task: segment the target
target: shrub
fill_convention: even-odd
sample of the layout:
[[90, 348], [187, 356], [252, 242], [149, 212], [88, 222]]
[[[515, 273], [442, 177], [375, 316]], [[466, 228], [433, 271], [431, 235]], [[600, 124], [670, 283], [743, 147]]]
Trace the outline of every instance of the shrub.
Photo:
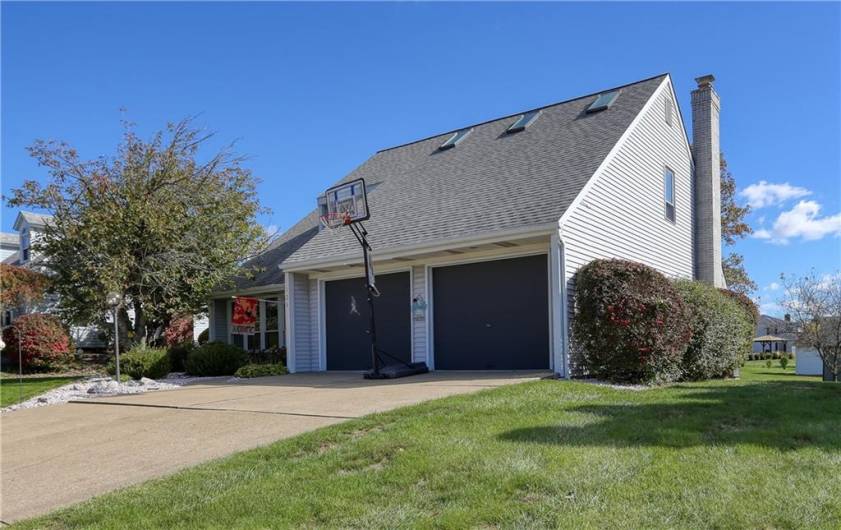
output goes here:
[[241, 378], [249, 378], [269, 376], [283, 375], [287, 373], [286, 367], [282, 364], [247, 364], [237, 369], [234, 375]]
[[788, 365], [789, 361], [788, 357], [786, 355], [782, 355], [779, 361], [780, 366], [782, 369], [786, 369]]
[[[156, 348], [138, 345], [134, 347], [126, 353], [120, 355], [120, 363], [121, 375], [126, 374], [136, 380], [145, 377], [153, 379], [157, 379], [164, 378], [170, 371], [170, 360], [167, 350], [163, 348]], [[114, 358], [108, 364], [107, 369], [108, 373], [113, 375], [116, 371], [116, 363]]]
[[772, 366], [772, 361], [769, 359], [767, 359], [765, 364], [767, 368], [771, 368]]
[[72, 344], [68, 334], [57, 318], [51, 315], [39, 313], [33, 313], [18, 317], [13, 324], [3, 330], [3, 340], [6, 345], [3, 351], [3, 355], [17, 364], [18, 352], [21, 351], [21, 361], [23, 369], [27, 371], [48, 371], [72, 360]]
[[258, 364], [266, 364], [277, 363], [285, 365], [286, 363], [286, 348], [282, 346], [278, 348], [272, 348], [260, 351], [248, 352], [249, 363]]
[[692, 336], [683, 357], [683, 378], [687, 380], [699, 380], [732, 376], [738, 369], [742, 356], [749, 354], [754, 327], [743, 307], [731, 297], [710, 285], [695, 281], [679, 280], [675, 284], [689, 310]]
[[582, 368], [595, 377], [620, 382], [663, 383], [678, 380], [683, 353], [690, 336], [684, 304], [672, 285], [662, 274], [642, 264], [618, 260], [596, 260], [583, 267], [578, 273], [576, 279], [575, 312], [572, 329], [575, 346], [580, 355]]
[[185, 361], [186, 371], [192, 375], [203, 376], [231, 375], [248, 362], [248, 356], [241, 348], [228, 344], [214, 341], [190, 350]]
[[208, 342], [209, 340], [209, 328], [204, 330], [199, 334], [197, 338], [197, 342], [200, 344], [204, 344]]
[[750, 322], [754, 328], [758, 325], [760, 314], [758, 307], [747, 295], [727, 289], [720, 289], [721, 293], [735, 301], [745, 312]]
[[164, 338], [166, 346], [172, 346], [184, 344], [192, 344], [193, 340], [193, 319], [191, 315], [174, 318], [167, 327], [164, 332]]
[[188, 355], [193, 346], [191, 343], [181, 343], [169, 347], [167, 351], [168, 353], [170, 364], [170, 368], [172, 371], [181, 372], [186, 371], [185, 364]]

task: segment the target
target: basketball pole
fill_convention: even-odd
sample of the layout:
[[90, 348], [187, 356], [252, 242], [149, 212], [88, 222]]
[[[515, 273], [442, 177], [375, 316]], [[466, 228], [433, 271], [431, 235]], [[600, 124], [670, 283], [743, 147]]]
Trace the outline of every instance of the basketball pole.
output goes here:
[[380, 367], [377, 342], [373, 294], [373, 288], [368, 277], [369, 265], [369, 254], [370, 246], [366, 237], [367, 232], [360, 222], [358, 228], [353, 224], [348, 225], [352, 232], [359, 242], [363, 250], [363, 259], [365, 284], [370, 315], [371, 352], [372, 362], [372, 374], [375, 378], [379, 378], [380, 374]]

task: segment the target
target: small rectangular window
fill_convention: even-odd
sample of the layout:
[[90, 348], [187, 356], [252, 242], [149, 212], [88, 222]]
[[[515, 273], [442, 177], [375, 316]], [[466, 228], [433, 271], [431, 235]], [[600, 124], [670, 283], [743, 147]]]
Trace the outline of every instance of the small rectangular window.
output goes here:
[[455, 133], [446, 141], [440, 146], [439, 145], [439, 150], [444, 150], [449, 149], [454, 147], [464, 139], [473, 129], [463, 129]]
[[664, 192], [665, 218], [671, 222], [675, 222], [676, 217], [675, 204], [675, 180], [673, 171], [668, 168], [666, 168], [664, 172]]
[[600, 94], [587, 110], [586, 113], [591, 113], [601, 111], [607, 109], [614, 103], [617, 98], [619, 94], [618, 90], [613, 91]]
[[507, 129], [507, 133], [511, 134], [517, 132], [522, 131], [534, 122], [540, 112], [539, 110], [535, 110], [523, 114]]
[[672, 126], [673, 106], [671, 98], [667, 98], [665, 102], [665, 122], [670, 126]]

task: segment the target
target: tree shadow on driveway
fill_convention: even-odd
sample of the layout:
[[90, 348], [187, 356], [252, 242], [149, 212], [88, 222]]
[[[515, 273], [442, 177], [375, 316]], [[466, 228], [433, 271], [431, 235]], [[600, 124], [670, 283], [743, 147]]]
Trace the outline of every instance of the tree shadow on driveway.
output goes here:
[[576, 405], [566, 409], [566, 419], [553, 425], [540, 425], [514, 429], [498, 435], [501, 440], [523, 443], [546, 444], [566, 446], [659, 447], [731, 446], [745, 444], [787, 451], [812, 447], [834, 452], [841, 452], [841, 385], [813, 382], [768, 382], [752, 384], [707, 386], [680, 385], [663, 391], [658, 390], [624, 401], [615, 398], [612, 403]]

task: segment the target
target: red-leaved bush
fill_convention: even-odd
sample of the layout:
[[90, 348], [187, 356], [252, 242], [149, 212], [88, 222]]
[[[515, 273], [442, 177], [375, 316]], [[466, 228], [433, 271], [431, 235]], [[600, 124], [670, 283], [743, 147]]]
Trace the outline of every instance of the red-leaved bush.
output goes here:
[[580, 366], [587, 374], [598, 378], [619, 382], [648, 383], [665, 383], [680, 379], [682, 357], [691, 336], [687, 310], [681, 297], [668, 279], [654, 269], [638, 263], [619, 260], [596, 260], [582, 267], [577, 274], [575, 284], [575, 311], [572, 327], [574, 346], [580, 356]]
[[34, 313], [18, 317], [11, 326], [6, 327], [3, 331], [3, 340], [6, 345], [3, 354], [10, 360], [16, 362], [20, 350], [22, 361], [23, 369], [29, 371], [45, 371], [54, 368], [62, 362], [70, 359], [71, 353], [71, 341], [66, 331], [57, 318], [47, 314]]
[[166, 346], [171, 346], [180, 345], [188, 343], [192, 344], [193, 340], [193, 319], [190, 315], [174, 318], [164, 332], [164, 338]]

